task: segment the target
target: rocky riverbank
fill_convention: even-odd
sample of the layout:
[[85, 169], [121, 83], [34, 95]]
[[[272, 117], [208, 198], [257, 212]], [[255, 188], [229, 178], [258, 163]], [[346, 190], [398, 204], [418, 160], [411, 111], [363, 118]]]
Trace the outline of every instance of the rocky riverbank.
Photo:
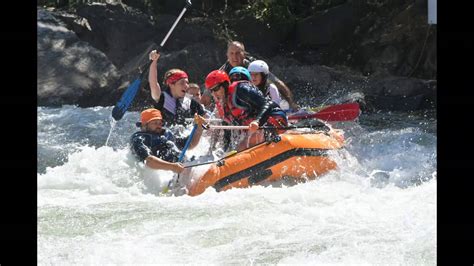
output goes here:
[[[179, 23], [166, 44], [159, 62], [158, 74], [160, 79], [168, 68], [182, 68], [188, 72], [191, 81], [202, 85], [206, 74], [224, 64], [226, 44], [221, 32], [231, 31], [231, 37], [244, 42], [249, 53], [268, 62], [272, 72], [285, 81], [294, 93], [299, 104], [316, 106], [325, 100], [344, 101], [356, 100], [362, 103], [365, 110], [412, 110], [431, 109], [436, 107], [436, 25], [427, 25], [425, 1], [401, 1], [376, 11], [363, 7], [356, 1], [340, 1], [341, 3], [306, 18], [281, 25], [264, 25], [261, 21], [243, 16], [236, 11], [235, 16], [223, 23], [206, 16], [199, 16], [190, 12]], [[64, 104], [76, 104], [82, 107], [114, 105], [130, 82], [138, 76], [138, 67], [147, 62], [148, 51], [154, 46], [158, 46], [177, 16], [164, 14], [154, 18], [136, 8], [121, 4], [88, 4], [69, 12], [38, 7], [38, 88], [38, 104], [42, 106], [56, 106]], [[137, 95], [132, 110], [152, 103], [149, 90], [146, 85]]]

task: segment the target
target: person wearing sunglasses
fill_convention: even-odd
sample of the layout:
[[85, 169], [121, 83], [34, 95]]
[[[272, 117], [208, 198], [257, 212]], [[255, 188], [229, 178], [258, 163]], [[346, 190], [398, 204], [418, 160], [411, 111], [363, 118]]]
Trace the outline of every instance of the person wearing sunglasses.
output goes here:
[[246, 68], [233, 68], [230, 72], [232, 80], [226, 72], [222, 70], [214, 70], [207, 75], [205, 82], [205, 86], [211, 93], [214, 99], [219, 116], [226, 122], [233, 125], [244, 125], [249, 126], [248, 136], [240, 141], [237, 147], [237, 151], [253, 146], [263, 141], [272, 134], [281, 134], [285, 130], [258, 131], [260, 126], [271, 126], [277, 128], [285, 128], [288, 124], [286, 114], [278, 105], [263, 95], [261, 91], [250, 82], [250, 74]]

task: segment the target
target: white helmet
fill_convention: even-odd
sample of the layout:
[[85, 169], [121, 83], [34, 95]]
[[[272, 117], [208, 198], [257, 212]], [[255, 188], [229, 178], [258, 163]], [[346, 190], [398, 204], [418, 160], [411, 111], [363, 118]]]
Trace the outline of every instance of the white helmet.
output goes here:
[[248, 71], [251, 72], [262, 72], [265, 74], [269, 74], [269, 68], [267, 64], [267, 63], [262, 60], [256, 60], [252, 62], [251, 62], [248, 67]]

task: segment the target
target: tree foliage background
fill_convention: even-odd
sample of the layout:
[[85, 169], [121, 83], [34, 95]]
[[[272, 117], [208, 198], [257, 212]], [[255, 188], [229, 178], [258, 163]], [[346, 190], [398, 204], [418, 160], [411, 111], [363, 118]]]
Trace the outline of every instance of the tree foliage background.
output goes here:
[[[368, 0], [364, 1], [358, 0], [261, 0], [193, 0], [193, 12], [197, 15], [205, 16], [228, 15], [235, 12], [250, 15], [262, 21], [275, 22], [285, 20], [291, 20], [308, 17], [318, 12], [347, 2], [351, 2], [363, 7], [369, 11], [369, 9], [404, 1], [384, 0]], [[85, 4], [96, 3], [121, 3], [138, 8], [144, 12], [152, 15], [156, 15], [168, 13], [174, 14], [177, 9], [181, 9], [185, 1], [171, 0], [73, 0], [38, 0], [38, 5], [58, 8], [73, 9]]]

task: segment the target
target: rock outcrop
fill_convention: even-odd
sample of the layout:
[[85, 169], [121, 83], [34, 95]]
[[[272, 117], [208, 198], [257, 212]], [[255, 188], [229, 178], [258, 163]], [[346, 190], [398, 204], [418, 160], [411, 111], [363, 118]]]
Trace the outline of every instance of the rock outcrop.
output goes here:
[[[318, 105], [324, 102], [359, 101], [366, 110], [408, 110], [430, 109], [436, 107], [436, 44], [436, 29], [423, 23], [423, 6], [402, 1], [382, 7], [380, 11], [361, 12], [363, 5], [358, 1], [336, 1], [333, 7], [300, 20], [271, 25], [247, 16], [235, 16], [224, 24], [208, 17], [187, 15], [181, 20], [164, 46], [158, 66], [158, 78], [161, 82], [165, 71], [172, 68], [180, 68], [186, 71], [190, 77], [190, 81], [203, 85], [205, 76], [225, 62], [226, 43], [220, 35], [223, 31], [231, 29], [233, 38], [244, 42], [248, 51], [254, 56], [267, 61], [271, 70], [290, 87], [301, 105]], [[149, 51], [157, 48], [177, 17], [167, 12], [155, 18], [137, 9], [121, 4], [90, 4], [80, 7], [74, 12], [38, 10], [38, 104], [47, 106], [66, 104], [77, 104], [83, 107], [102, 105], [114, 105], [131, 82], [138, 77], [139, 66], [143, 66], [148, 60]], [[139, 109], [152, 103], [146, 77], [131, 109]], [[245, 21], [246, 28], [238, 27]], [[378, 19], [378, 13], [387, 15]], [[176, 6], [170, 6], [175, 12]]]
[[119, 77], [117, 69], [108, 59], [106, 55], [86, 42], [80, 40], [75, 33], [66, 28], [65, 24], [58, 20], [47, 11], [39, 9], [38, 12], [37, 32], [38, 60], [37, 70], [38, 98], [38, 104], [41, 105], [51, 106], [65, 104], [74, 104], [94, 106], [94, 105], [107, 104], [108, 100], [105, 94], [110, 87], [115, 85]]

